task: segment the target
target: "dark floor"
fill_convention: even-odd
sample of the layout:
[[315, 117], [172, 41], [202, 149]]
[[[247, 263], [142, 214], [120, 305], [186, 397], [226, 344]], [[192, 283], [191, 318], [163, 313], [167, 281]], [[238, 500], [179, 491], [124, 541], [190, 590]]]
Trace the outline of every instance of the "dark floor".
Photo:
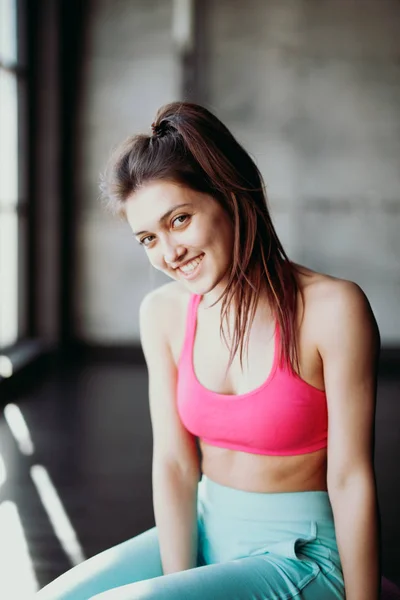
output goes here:
[[[92, 361], [69, 367], [56, 367], [42, 382], [39, 376], [31, 390], [18, 393], [12, 400], [20, 409], [27, 424], [34, 446], [33, 454], [24, 455], [18, 447], [2, 411], [0, 419], [0, 450], [7, 472], [7, 479], [0, 488], [0, 506], [8, 500], [16, 503], [40, 588], [72, 565], [57, 538], [30, 475], [30, 465], [41, 465], [46, 468], [76, 533], [86, 558], [141, 532], [154, 525], [151, 492], [151, 431], [147, 395], [147, 375], [144, 367]], [[379, 378], [376, 435], [376, 467], [379, 497], [382, 518], [383, 574], [400, 584], [400, 375]], [[11, 569], [20, 572], [19, 565], [15, 564]]]

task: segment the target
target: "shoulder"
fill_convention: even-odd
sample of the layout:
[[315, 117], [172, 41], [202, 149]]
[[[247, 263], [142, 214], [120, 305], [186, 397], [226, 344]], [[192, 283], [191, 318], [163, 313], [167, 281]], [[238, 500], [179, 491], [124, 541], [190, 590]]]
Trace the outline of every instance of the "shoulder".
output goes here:
[[148, 292], [143, 298], [140, 305], [140, 311], [143, 312], [143, 311], [147, 312], [153, 309], [165, 311], [166, 310], [170, 310], [173, 305], [183, 297], [190, 295], [184, 287], [177, 281], [173, 281], [162, 285]]
[[185, 303], [187, 303], [191, 294], [179, 282], [173, 281], [162, 285], [146, 294], [142, 300], [140, 305], [139, 312], [140, 327], [142, 336], [144, 330], [162, 335], [169, 337], [169, 329], [175, 322], [184, 309]]
[[322, 315], [329, 316], [339, 315], [344, 312], [350, 309], [359, 311], [369, 303], [364, 292], [358, 284], [349, 280], [337, 278], [326, 274], [316, 273], [309, 285], [305, 289], [309, 303], [312, 304], [313, 310]]
[[335, 347], [343, 349], [348, 341], [354, 348], [354, 341], [359, 345], [366, 344], [373, 350], [380, 346], [379, 331], [369, 300], [361, 287], [353, 281], [335, 277], [325, 274], [306, 270], [306, 274], [300, 278], [305, 299], [306, 313], [314, 331], [318, 349], [323, 353]]

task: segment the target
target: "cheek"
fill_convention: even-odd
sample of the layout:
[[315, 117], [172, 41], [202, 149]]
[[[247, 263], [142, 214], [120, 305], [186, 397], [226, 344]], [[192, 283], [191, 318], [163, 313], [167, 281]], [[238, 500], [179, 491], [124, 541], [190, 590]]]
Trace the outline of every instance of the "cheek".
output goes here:
[[169, 269], [164, 260], [162, 255], [160, 255], [156, 252], [152, 253], [153, 252], [148, 252], [148, 258], [151, 265], [151, 266], [157, 270], [161, 271], [168, 274], [169, 276], [174, 277], [174, 273]]
[[220, 245], [220, 226], [218, 222], [213, 221], [206, 223], [202, 226], [195, 230], [191, 240], [193, 246], [206, 249], [216, 247]]
[[153, 252], [149, 250], [145, 253], [147, 254], [147, 258], [152, 267], [156, 268], [157, 269], [161, 269], [161, 257], [158, 256], [157, 252]]
[[210, 228], [210, 235], [207, 241], [210, 246], [217, 248], [219, 252], [225, 255], [231, 254], [233, 247], [233, 240], [234, 238], [232, 228], [226, 221], [221, 219], [212, 230]]

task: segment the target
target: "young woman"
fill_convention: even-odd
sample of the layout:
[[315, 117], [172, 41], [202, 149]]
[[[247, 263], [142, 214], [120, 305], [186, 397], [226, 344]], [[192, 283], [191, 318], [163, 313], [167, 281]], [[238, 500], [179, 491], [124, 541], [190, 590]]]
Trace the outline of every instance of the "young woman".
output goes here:
[[137, 135], [127, 140], [113, 157], [103, 183], [109, 209], [125, 218], [152, 265], [175, 280], [147, 294], [140, 307], [141, 340], [149, 373], [149, 397], [153, 435], [153, 465], [152, 472], [155, 527], [75, 567], [39, 592], [36, 600], [154, 600], [249, 600], [302, 598], [316, 600], [378, 600], [380, 584], [380, 562], [377, 497], [373, 463], [373, 443], [377, 365], [380, 343], [378, 329], [366, 296], [355, 283], [316, 272], [289, 261], [270, 219], [261, 173], [247, 153], [214, 115], [199, 105], [181, 102], [161, 107], [149, 135]]

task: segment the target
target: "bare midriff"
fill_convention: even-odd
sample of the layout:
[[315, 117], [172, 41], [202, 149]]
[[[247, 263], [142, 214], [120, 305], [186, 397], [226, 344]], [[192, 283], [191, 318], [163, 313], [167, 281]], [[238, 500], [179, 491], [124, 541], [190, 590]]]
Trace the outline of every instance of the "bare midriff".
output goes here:
[[202, 471], [210, 480], [225, 486], [250, 492], [273, 493], [305, 491], [327, 491], [326, 475], [327, 471], [327, 450], [323, 449], [310, 453], [292, 456], [257, 455], [245, 452], [217, 447], [209, 445], [200, 440], [200, 446], [202, 454]]

